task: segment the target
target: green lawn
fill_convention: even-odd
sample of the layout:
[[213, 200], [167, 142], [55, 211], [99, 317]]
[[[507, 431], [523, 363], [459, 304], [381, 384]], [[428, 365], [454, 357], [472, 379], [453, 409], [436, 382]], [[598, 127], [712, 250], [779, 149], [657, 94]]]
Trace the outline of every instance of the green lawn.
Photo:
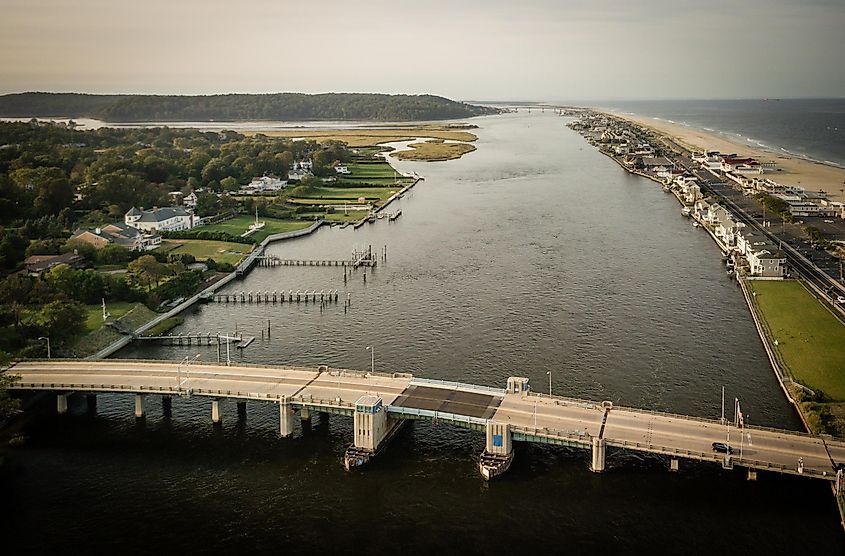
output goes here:
[[[96, 305], [86, 305], [87, 314], [86, 318], [85, 327], [86, 332], [92, 332], [101, 328], [104, 322], [102, 316], [102, 305], [98, 304]], [[133, 308], [137, 304], [132, 302], [106, 302], [106, 311], [110, 314], [110, 319], [115, 320], [121, 318]]]
[[[293, 220], [283, 220], [270, 218], [260, 217], [259, 220], [265, 222], [265, 227], [251, 235], [257, 242], [261, 242], [269, 235], [307, 228], [312, 222]], [[218, 224], [208, 225], [198, 230], [217, 231], [222, 231], [237, 236], [243, 234], [255, 220], [254, 216], [242, 215]]]
[[756, 301], [774, 339], [778, 342], [777, 349], [790, 372], [798, 381], [813, 390], [820, 390], [832, 399], [838, 401], [845, 401], [845, 326], [838, 320], [797, 281], [749, 281]]
[[254, 247], [250, 244], [244, 244], [210, 240], [194, 240], [180, 239], [178, 240], [166, 240], [162, 242], [162, 247], [167, 248], [171, 252], [175, 254], [184, 253], [188, 253], [192, 255], [199, 261], [204, 261], [209, 258], [214, 260], [219, 263], [229, 263], [236, 266], [250, 251]]
[[387, 188], [385, 187], [364, 187], [358, 188], [344, 187], [340, 188], [324, 187], [312, 187], [307, 189], [305, 198], [312, 199], [315, 203], [320, 201], [321, 197], [332, 199], [345, 199], [356, 200], [360, 197], [383, 200], [389, 198], [392, 194], [401, 189], [401, 186]]

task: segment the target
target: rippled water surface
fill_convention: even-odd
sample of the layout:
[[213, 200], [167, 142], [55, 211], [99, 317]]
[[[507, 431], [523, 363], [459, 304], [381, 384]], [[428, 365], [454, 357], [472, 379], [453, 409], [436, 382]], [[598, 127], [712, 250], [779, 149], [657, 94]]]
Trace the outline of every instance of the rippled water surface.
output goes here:
[[[259, 268], [227, 291], [260, 291], [337, 288], [353, 297], [350, 311], [338, 305], [204, 305], [187, 315], [182, 331], [241, 332], [259, 338], [235, 358], [248, 362], [368, 368], [371, 361], [365, 346], [375, 346], [375, 370], [411, 372], [427, 377], [501, 386], [511, 375], [529, 376], [535, 389], [547, 391], [549, 370], [554, 393], [708, 417], [719, 416], [721, 387], [740, 399], [752, 423], [797, 429], [798, 422], [776, 383], [739, 291], [726, 276], [715, 245], [680, 215], [678, 203], [650, 181], [630, 176], [564, 126], [565, 119], [546, 114], [515, 114], [478, 119], [478, 150], [460, 160], [443, 163], [397, 163], [401, 170], [418, 172], [427, 178], [398, 202], [404, 214], [393, 224], [384, 219], [358, 230], [324, 229], [307, 238], [271, 245], [270, 252], [286, 258], [347, 258], [355, 246], [387, 247], [388, 259], [364, 279], [360, 270], [345, 283], [340, 268]], [[484, 443], [479, 433], [414, 422], [371, 467], [350, 475], [342, 470], [339, 457], [351, 439], [351, 421], [334, 416], [286, 440], [277, 439], [278, 413], [274, 405], [250, 404], [245, 421], [237, 419], [234, 403], [224, 402], [224, 425], [213, 428], [207, 399], [175, 400], [172, 419], [163, 419], [158, 400], [150, 398], [148, 418], [136, 423], [128, 395], [99, 397], [97, 416], [86, 415], [85, 399], [76, 400], [67, 419], [57, 419], [47, 409], [29, 424], [29, 443], [13, 452], [8, 478], [16, 510], [4, 520], [12, 539], [31, 550], [63, 548], [71, 537], [99, 550], [142, 551], [153, 539], [175, 550], [300, 549], [307, 550], [502, 553], [516, 546], [578, 553], [602, 547], [618, 552], [668, 551], [704, 554], [718, 549], [748, 554], [837, 553], [845, 549], [835, 506], [825, 484], [764, 474], [753, 484], [741, 472], [682, 462], [680, 473], [670, 474], [663, 459], [611, 451], [606, 474], [590, 474], [586, 451], [519, 444], [512, 469], [499, 481], [484, 483], [474, 462]], [[200, 352], [203, 362], [217, 359], [215, 347], [132, 347], [118, 356], [177, 359]]]

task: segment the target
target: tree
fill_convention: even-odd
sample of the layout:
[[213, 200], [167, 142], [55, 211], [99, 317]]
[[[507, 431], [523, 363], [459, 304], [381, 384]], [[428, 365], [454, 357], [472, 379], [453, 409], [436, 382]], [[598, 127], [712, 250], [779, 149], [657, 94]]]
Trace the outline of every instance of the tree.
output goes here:
[[221, 186], [224, 191], [237, 192], [240, 188], [240, 184], [238, 180], [233, 177], [229, 176], [224, 178], [220, 182]]
[[[19, 411], [20, 405], [20, 401], [10, 396], [8, 390], [18, 379], [18, 376], [7, 372], [0, 372], [0, 425], [5, 421]], [[10, 358], [8, 354], [4, 352], [0, 352], [0, 366], [4, 366], [8, 364]]]
[[164, 264], [160, 263], [151, 255], [143, 255], [128, 265], [128, 273], [142, 283], [146, 284], [146, 288], [148, 291], [152, 288], [152, 284], [159, 285], [161, 279], [171, 274], [171, 270]]
[[80, 303], [73, 301], [53, 301], [42, 308], [33, 318], [33, 322], [39, 333], [57, 340], [67, 339], [81, 332], [86, 318], [86, 310]]

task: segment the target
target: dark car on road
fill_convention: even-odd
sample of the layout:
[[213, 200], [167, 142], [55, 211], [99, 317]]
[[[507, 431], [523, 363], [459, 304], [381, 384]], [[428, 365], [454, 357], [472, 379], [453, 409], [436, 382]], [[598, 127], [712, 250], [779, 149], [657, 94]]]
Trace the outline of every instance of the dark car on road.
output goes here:
[[731, 446], [721, 442], [712, 442], [712, 449], [717, 452], [724, 453], [732, 454], [734, 450]]

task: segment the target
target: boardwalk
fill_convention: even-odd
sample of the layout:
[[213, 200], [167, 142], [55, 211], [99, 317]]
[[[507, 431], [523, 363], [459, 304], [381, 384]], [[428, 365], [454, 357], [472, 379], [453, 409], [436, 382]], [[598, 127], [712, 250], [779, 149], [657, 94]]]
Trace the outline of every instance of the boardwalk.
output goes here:
[[[765, 470], [835, 481], [837, 465], [845, 464], [845, 443], [803, 433], [757, 427], [740, 428], [714, 420], [621, 407], [592, 401], [536, 394], [528, 391], [509, 393], [505, 389], [421, 379], [406, 373], [382, 374], [337, 369], [193, 364], [185, 365], [169, 361], [89, 360], [45, 360], [17, 363], [8, 371], [21, 377], [15, 389], [54, 391], [60, 395], [70, 392], [119, 392], [146, 394], [203, 396], [212, 398], [219, 419], [218, 399], [258, 400], [280, 404], [283, 436], [293, 431], [285, 426], [285, 411], [303, 410], [352, 415], [361, 408], [355, 404], [363, 397], [379, 397], [389, 419], [427, 419], [477, 430], [503, 425], [514, 440], [557, 444], [593, 450], [593, 470], [604, 470], [604, 447], [668, 455], [675, 469], [679, 459], [709, 461], [728, 467], [738, 466], [752, 470]], [[729, 441], [735, 452], [731, 456], [713, 451], [711, 443]]]

